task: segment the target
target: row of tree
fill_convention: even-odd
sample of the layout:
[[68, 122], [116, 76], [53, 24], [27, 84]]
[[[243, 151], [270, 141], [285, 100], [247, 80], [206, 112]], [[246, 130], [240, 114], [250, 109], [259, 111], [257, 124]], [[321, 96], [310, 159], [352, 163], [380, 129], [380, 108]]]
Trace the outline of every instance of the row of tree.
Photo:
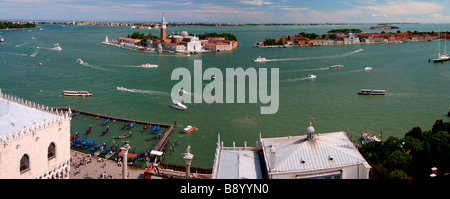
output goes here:
[[20, 24], [9, 22], [0, 22], [0, 29], [16, 29], [31, 28], [35, 28], [36, 26], [35, 24], [29, 23], [24, 24]]
[[391, 136], [386, 141], [378, 142], [371, 142], [359, 148], [360, 152], [372, 167], [369, 175], [370, 179], [405, 179], [409, 178], [418, 179], [425, 179], [430, 177], [432, 167], [437, 167], [439, 176], [450, 172], [450, 122], [445, 123], [441, 120], [437, 120], [430, 131], [423, 131], [417, 126], [405, 134], [404, 138], [399, 138]]
[[236, 36], [230, 33], [207, 33], [203, 34], [198, 34], [199, 39], [204, 39], [208, 37], [224, 37], [225, 39], [226, 40], [237, 41], [237, 40]]

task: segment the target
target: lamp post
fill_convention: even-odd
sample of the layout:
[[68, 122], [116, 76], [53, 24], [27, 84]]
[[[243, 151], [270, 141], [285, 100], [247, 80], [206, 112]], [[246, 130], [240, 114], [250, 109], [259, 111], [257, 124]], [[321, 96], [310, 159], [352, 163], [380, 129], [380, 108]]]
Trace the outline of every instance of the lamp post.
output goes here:
[[190, 153], [190, 146], [188, 146], [186, 150], [186, 153], [182, 154], [184, 155], [183, 159], [185, 160], [186, 164], [186, 178], [187, 180], [190, 176], [190, 167], [192, 160], [194, 156], [194, 155]]
[[119, 149], [121, 149], [123, 156], [122, 174], [122, 179], [127, 179], [127, 157], [128, 151], [130, 147], [128, 143], [126, 143]]

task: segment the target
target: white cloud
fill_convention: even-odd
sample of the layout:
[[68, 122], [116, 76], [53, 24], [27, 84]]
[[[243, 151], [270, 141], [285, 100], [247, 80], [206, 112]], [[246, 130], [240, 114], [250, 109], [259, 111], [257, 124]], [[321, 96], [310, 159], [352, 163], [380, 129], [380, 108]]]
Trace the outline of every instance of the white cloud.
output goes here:
[[275, 3], [263, 0], [243, 0], [239, 2], [242, 4], [255, 5], [261, 6], [262, 5], [270, 5]]
[[373, 15], [382, 16], [398, 16], [405, 15], [405, 16], [430, 14], [433, 13], [438, 12], [444, 9], [443, 7], [436, 3], [429, 2], [411, 1], [393, 1], [386, 4], [379, 5], [361, 6], [359, 8], [368, 12]]

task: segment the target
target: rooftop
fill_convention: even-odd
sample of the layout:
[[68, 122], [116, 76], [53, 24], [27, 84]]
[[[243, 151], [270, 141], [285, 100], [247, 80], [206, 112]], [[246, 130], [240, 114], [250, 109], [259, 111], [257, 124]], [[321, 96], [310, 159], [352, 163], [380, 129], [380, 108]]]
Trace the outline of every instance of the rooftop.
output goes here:
[[[11, 134], [28, 129], [33, 129], [36, 125], [40, 125], [45, 124], [60, 118], [60, 115], [51, 113], [43, 110], [44, 109], [43, 105], [37, 105], [28, 101], [24, 101], [15, 97], [12, 97], [1, 93], [1, 89], [0, 91], [0, 138], [8, 137]], [[38, 109], [32, 107], [38, 107]]]
[[341, 131], [341, 132], [328, 133], [324, 134], [316, 134], [312, 140], [308, 141], [306, 135], [300, 136], [294, 136], [274, 138], [265, 138], [261, 139], [266, 163], [270, 173], [307, 170], [328, 168], [332, 168], [347, 165], [358, 164], [366, 161], [348, 138], [345, 132]]

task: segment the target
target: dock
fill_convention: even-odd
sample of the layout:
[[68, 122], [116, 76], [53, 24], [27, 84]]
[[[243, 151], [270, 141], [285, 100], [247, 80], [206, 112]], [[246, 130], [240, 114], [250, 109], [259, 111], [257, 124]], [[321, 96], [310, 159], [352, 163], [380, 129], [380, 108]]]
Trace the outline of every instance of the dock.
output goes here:
[[[162, 127], [166, 127], [167, 129], [163, 136], [160, 140], [155, 146], [152, 150], [156, 150], [157, 151], [161, 150], [161, 149], [168, 140], [169, 137], [174, 128], [174, 125], [165, 124], [159, 123], [148, 122], [135, 120], [128, 119], [116, 117], [108, 116], [100, 114], [92, 113], [84, 111], [74, 109], [70, 109], [73, 114], [75, 112], [81, 114], [90, 116], [97, 117], [105, 119], [110, 118], [110, 120], [113, 120], [127, 122], [134, 122], [137, 124], [148, 125], [146, 124], [153, 125], [158, 125]], [[69, 109], [70, 108], [56, 108], [60, 111], [68, 111]]]

